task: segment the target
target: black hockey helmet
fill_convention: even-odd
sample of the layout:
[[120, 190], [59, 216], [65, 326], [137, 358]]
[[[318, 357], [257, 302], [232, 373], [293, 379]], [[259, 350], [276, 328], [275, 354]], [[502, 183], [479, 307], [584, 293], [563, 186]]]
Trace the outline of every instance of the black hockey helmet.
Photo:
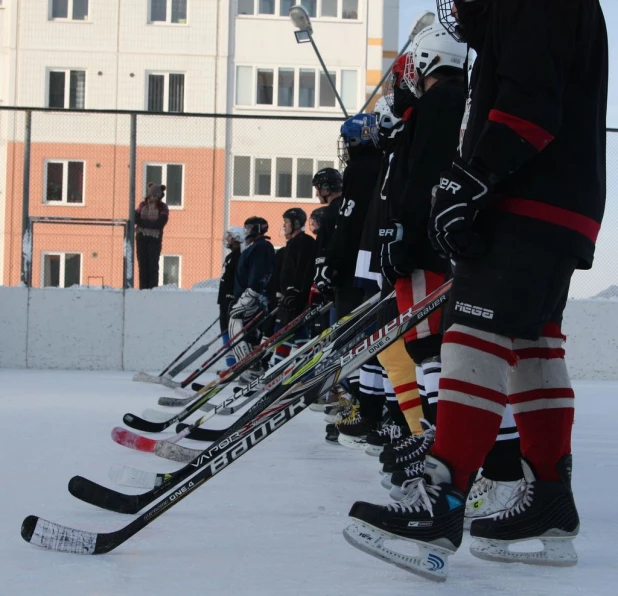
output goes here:
[[317, 233], [321, 227], [327, 207], [319, 207], [311, 212], [310, 219], [314, 221], [317, 225], [312, 227], [311, 231], [314, 233]]
[[319, 188], [321, 190], [332, 192], [338, 192], [342, 190], [343, 184], [343, 178], [340, 172], [333, 168], [323, 168], [314, 175], [312, 182], [312, 186]]
[[282, 218], [291, 222], [293, 231], [301, 229], [305, 227], [307, 221], [307, 217], [306, 213], [303, 209], [299, 208], [290, 208], [284, 212]]
[[268, 231], [269, 226], [267, 221], [263, 218], [258, 216], [254, 216], [245, 220], [244, 224], [245, 236], [245, 240], [253, 240], [258, 236], [266, 234]]

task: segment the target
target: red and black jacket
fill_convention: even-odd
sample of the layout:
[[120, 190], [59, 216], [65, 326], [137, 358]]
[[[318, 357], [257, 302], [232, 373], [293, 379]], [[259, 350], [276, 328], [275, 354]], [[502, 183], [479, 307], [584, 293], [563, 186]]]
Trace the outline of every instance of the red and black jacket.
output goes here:
[[495, 184], [495, 195], [490, 207], [478, 216], [478, 225], [497, 234], [501, 230], [511, 230], [578, 257], [580, 269], [591, 268], [597, 238], [605, 207], [606, 181], [606, 119], [608, 64], [608, 46], [606, 26], [598, 0], [494, 0], [489, 9], [486, 36], [471, 77], [471, 107], [461, 151], [463, 159], [488, 176]]

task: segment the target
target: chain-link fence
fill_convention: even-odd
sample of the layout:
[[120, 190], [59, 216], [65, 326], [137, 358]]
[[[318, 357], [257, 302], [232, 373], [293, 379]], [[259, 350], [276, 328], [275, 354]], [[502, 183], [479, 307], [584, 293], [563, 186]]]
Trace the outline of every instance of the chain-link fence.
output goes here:
[[[146, 193], [147, 182], [166, 185], [166, 199], [171, 215], [164, 231], [158, 283], [188, 289], [196, 286], [216, 286], [222, 268], [224, 230], [230, 225], [241, 225], [248, 216], [261, 215], [270, 222], [273, 244], [285, 244], [279, 232], [282, 212], [295, 205], [309, 212], [317, 207], [311, 184], [312, 174], [323, 166], [339, 167], [337, 143], [340, 118], [256, 117], [190, 114], [155, 114], [139, 112], [0, 108], [0, 211], [5, 215], [0, 227], [0, 281], [5, 285], [27, 284], [35, 287], [80, 285], [114, 287], [138, 287], [137, 263], [134, 252], [134, 210]], [[618, 220], [613, 179], [618, 168], [618, 131], [608, 132], [608, 190], [607, 211], [599, 239], [594, 269], [575, 273], [570, 295], [580, 298], [599, 295], [618, 298], [618, 277], [614, 272], [614, 258], [618, 253], [613, 232]]]

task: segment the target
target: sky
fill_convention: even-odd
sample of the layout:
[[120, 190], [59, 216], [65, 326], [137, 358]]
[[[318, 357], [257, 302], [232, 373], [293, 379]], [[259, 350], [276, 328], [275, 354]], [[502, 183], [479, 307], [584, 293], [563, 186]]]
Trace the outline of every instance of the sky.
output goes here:
[[[399, 46], [401, 47], [407, 37], [411, 25], [418, 15], [427, 10], [436, 12], [436, 5], [434, 0], [399, 0], [400, 14]], [[607, 123], [609, 127], [618, 128], [618, 78], [612, 82], [612, 75], [618, 68], [618, 39], [610, 34], [609, 40], [610, 44], [610, 76], [609, 99]], [[601, 0], [607, 24], [607, 28], [609, 32], [618, 30], [618, 2], [614, 0]]]
[[[618, 187], [618, 133], [608, 134], [607, 153], [607, 174], [608, 192], [605, 215], [598, 241], [594, 265], [592, 271], [579, 271], [575, 273], [570, 290], [570, 296], [576, 298], [591, 298], [612, 285], [618, 286], [618, 274], [615, 265], [618, 254], [618, 236], [615, 231], [618, 230], [618, 193], [613, 189]], [[601, 0], [609, 34], [609, 61], [610, 71], [607, 126], [611, 128], [618, 128], [618, 75], [614, 79], [613, 74], [618, 74], [618, 39], [610, 33], [618, 30], [618, 0]], [[435, 0], [399, 0], [400, 12], [399, 47], [403, 46], [415, 19], [426, 10], [436, 12]]]

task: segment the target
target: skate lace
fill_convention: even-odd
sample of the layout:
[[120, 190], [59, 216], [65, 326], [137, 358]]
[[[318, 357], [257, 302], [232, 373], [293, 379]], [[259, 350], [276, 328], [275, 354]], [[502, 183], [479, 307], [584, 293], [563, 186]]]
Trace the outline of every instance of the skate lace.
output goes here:
[[425, 430], [422, 435], [416, 436], [417, 440], [421, 438], [420, 444], [407, 453], [400, 455], [396, 458], [396, 462], [399, 463], [410, 461], [414, 461], [425, 454], [433, 444], [435, 439], [435, 427]]
[[483, 495], [488, 493], [493, 486], [495, 481], [493, 481], [481, 476], [481, 478], [474, 483], [468, 498], [469, 501], [473, 501], [476, 500]]
[[496, 518], [501, 520], [523, 513], [532, 503], [534, 488], [534, 483], [528, 483], [524, 480], [521, 480], [518, 485], [514, 488], [510, 499], [508, 501], [513, 503], [509, 508], [499, 514]]
[[426, 461], [422, 460], [417, 462], [405, 469], [405, 473], [408, 478], [402, 485], [402, 488], [406, 489], [408, 487], [415, 481], [419, 479], [419, 477], [423, 475], [425, 470], [425, 462]]
[[388, 436], [392, 444], [394, 440], [401, 438], [401, 428], [398, 424], [393, 424], [387, 426], [380, 431], [380, 436]]
[[427, 484], [423, 478], [418, 478], [410, 481], [409, 490], [400, 502], [388, 504], [386, 509], [398, 513], [417, 513], [423, 511], [427, 511], [433, 518], [433, 506], [441, 490], [440, 486], [431, 485]]
[[360, 420], [359, 408], [357, 406], [353, 406], [351, 411], [349, 415], [338, 424], [338, 426], [342, 426], [354, 424]]

